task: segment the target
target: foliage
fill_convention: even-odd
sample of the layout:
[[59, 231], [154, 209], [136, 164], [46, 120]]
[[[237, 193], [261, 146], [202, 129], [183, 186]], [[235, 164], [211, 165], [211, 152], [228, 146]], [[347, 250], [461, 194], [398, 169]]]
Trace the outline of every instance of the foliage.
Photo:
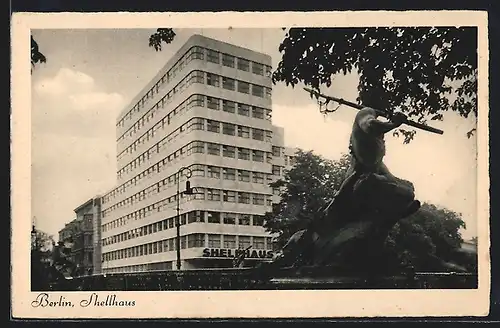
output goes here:
[[304, 228], [307, 224], [315, 215], [319, 208], [323, 207], [333, 196], [340, 186], [347, 170], [349, 166], [349, 159], [347, 155], [342, 156], [339, 161], [332, 161], [315, 154], [311, 151], [298, 150], [296, 154], [296, 162], [292, 169], [286, 172], [283, 178], [270, 184], [272, 188], [280, 188], [281, 203], [275, 205], [272, 212], [266, 213], [265, 228], [270, 232], [279, 234], [278, 241], [278, 245], [282, 246], [292, 234], [299, 230]]
[[53, 251], [53, 246], [54, 242], [52, 236], [51, 236], [44, 232], [39, 230], [35, 230], [36, 237], [32, 240], [31, 257], [31, 281], [33, 290], [43, 290], [48, 288], [49, 278], [49, 273]]
[[[290, 28], [279, 47], [282, 57], [273, 76], [273, 83], [282, 82], [294, 86], [301, 82], [317, 90], [323, 85], [329, 87], [335, 83], [331, 79], [337, 74], [346, 74], [354, 72], [359, 74], [358, 97], [357, 101], [367, 106], [393, 111], [397, 109], [423, 123], [427, 120], [443, 120], [443, 113], [451, 109], [466, 118], [472, 114], [477, 116], [477, 29], [469, 27], [404, 27], [370, 27], [366, 28]], [[400, 130], [408, 140], [412, 139], [415, 131]]]
[[149, 46], [154, 48], [157, 52], [162, 50], [162, 42], [165, 42], [166, 44], [170, 44], [173, 40], [176, 35], [172, 28], [158, 28], [156, 32], [152, 34], [149, 38]]
[[460, 232], [460, 228], [465, 228], [465, 224], [459, 214], [444, 208], [440, 208], [432, 204], [424, 203], [419, 211], [408, 217], [398, 222], [391, 231], [387, 240], [387, 244], [388, 248], [394, 251], [405, 265], [410, 265], [419, 270], [433, 270], [440, 266], [442, 261], [448, 262], [456, 259], [455, 252], [460, 249], [463, 242]]
[[[298, 151], [295, 156], [296, 164], [285, 174], [283, 178], [270, 185], [281, 188], [281, 198], [280, 203], [273, 207], [272, 211], [267, 213], [264, 227], [270, 232], [278, 235], [277, 240], [278, 246], [283, 246], [294, 233], [305, 228], [317, 211], [327, 203], [333, 196], [343, 180], [349, 165], [349, 159], [347, 155], [342, 156], [339, 161], [332, 161], [316, 155], [311, 152]], [[424, 203], [419, 211], [397, 223], [391, 231], [386, 241], [387, 254], [395, 255], [403, 265], [412, 265], [416, 270], [426, 270], [441, 269], [444, 262], [457, 260], [456, 251], [459, 250], [463, 241], [459, 231], [460, 228], [465, 228], [465, 224], [460, 215], [447, 209]]]
[[31, 37], [31, 62], [32, 66], [35, 66], [35, 64], [40, 63], [46, 63], [46, 57], [40, 52], [38, 44], [33, 37], [32, 35]]

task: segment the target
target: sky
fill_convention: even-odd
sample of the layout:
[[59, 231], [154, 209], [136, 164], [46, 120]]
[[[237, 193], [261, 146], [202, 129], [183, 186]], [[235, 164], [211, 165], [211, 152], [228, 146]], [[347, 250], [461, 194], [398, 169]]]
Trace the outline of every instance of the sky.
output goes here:
[[[128, 103], [153, 77], [192, 34], [199, 34], [269, 54], [275, 69], [281, 57], [278, 48], [285, 35], [281, 28], [265, 29], [233, 29], [177, 29], [174, 41], [158, 53], [148, 46], [148, 39], [153, 29], [36, 30], [32, 32], [42, 52], [47, 58], [47, 63], [36, 66], [32, 74], [32, 213], [38, 228], [56, 237], [59, 230], [75, 217], [74, 209], [95, 195], [103, 194], [116, 184], [116, 144], [115, 131], [116, 117]], [[468, 228], [461, 233], [466, 240], [476, 235], [476, 137], [467, 138], [465, 133], [476, 125], [475, 118], [463, 119], [452, 113], [446, 113], [442, 122], [432, 122], [433, 126], [446, 131], [441, 135], [420, 131], [410, 144], [404, 145], [401, 138], [387, 136], [386, 164], [396, 176], [412, 181], [415, 185], [417, 198], [460, 213]], [[285, 128], [285, 145], [310, 150], [329, 159], [337, 159], [348, 150], [350, 129], [356, 110], [342, 106], [336, 113], [325, 116], [320, 114], [318, 104], [304, 91], [280, 83], [273, 87], [273, 123]], [[325, 92], [355, 102], [357, 95], [357, 75], [335, 76], [332, 86]]]

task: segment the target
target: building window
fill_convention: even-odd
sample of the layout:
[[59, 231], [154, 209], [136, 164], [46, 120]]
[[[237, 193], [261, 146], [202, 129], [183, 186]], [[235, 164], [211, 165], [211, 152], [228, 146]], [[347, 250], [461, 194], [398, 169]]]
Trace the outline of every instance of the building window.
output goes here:
[[257, 85], [252, 85], [252, 95], [259, 97], [264, 98], [264, 87]]
[[253, 180], [251, 180], [255, 183], [265, 184], [264, 183], [264, 174], [259, 172], [253, 172], [252, 176]]
[[227, 77], [223, 77], [222, 80], [222, 85], [224, 89], [230, 90], [234, 91], [235, 89], [235, 80]]
[[234, 68], [235, 66], [235, 62], [234, 64], [235, 58], [236, 57], [226, 54], [222, 54], [222, 62], [223, 66]]
[[189, 52], [188, 51], [187, 60], [188, 62], [195, 59], [199, 59], [203, 60], [204, 58], [203, 48], [196, 46], [192, 48], [191, 48]]
[[239, 115], [248, 116], [250, 115], [250, 106], [245, 104], [238, 104], [238, 113]]
[[187, 131], [200, 130], [204, 130], [204, 119], [200, 118], [194, 118], [190, 120], [187, 126]]
[[236, 215], [233, 213], [225, 213], [224, 215], [223, 222], [224, 224], [228, 224], [235, 225], [236, 223]]
[[195, 234], [192, 234], [188, 236], [188, 248], [200, 247], [204, 247], [204, 234], [200, 234], [199, 233]]
[[220, 168], [218, 167], [209, 166], [208, 169], [208, 177], [213, 178], [220, 179]]
[[251, 246], [251, 240], [250, 236], [239, 236], [239, 240], [238, 244], [239, 248], [245, 249]]
[[207, 97], [207, 107], [211, 109], [218, 110], [219, 110], [219, 99], [211, 97]]
[[238, 81], [238, 92], [248, 94], [250, 93], [250, 84], [246, 82], [240, 81]]
[[281, 172], [281, 170], [280, 166], [274, 165], [272, 167], [272, 174], [278, 176], [280, 176]]
[[250, 171], [242, 170], [238, 170], [238, 175], [239, 181], [246, 182], [250, 182]]
[[256, 62], [253, 62], [252, 65], [252, 73], [264, 76], [264, 65]]
[[250, 193], [242, 192], [238, 192], [238, 203], [246, 204], [250, 204]]
[[236, 103], [231, 101], [223, 100], [223, 111], [231, 113], [235, 113]]
[[258, 249], [265, 249], [265, 237], [253, 237], [253, 248]]
[[188, 152], [188, 155], [194, 153], [204, 153], [204, 143], [200, 141], [196, 141], [189, 144], [187, 152]]
[[220, 122], [211, 120], [207, 120], [207, 131], [213, 132], [215, 133], [219, 133], [220, 131]]
[[236, 171], [235, 169], [225, 168], [223, 170], [223, 178], [226, 180], [235, 180], [236, 175]]
[[180, 241], [181, 247], [181, 249], [185, 249], [187, 245], [187, 236], [182, 236]]
[[252, 154], [252, 160], [258, 162], [264, 162], [264, 151], [254, 150]]
[[[200, 95], [195, 95], [190, 97], [187, 104], [187, 108], [191, 108], [195, 106], [200, 107], [204, 107], [204, 96]], [[170, 120], [170, 116], [169, 119], [167, 120]]]
[[232, 191], [224, 191], [223, 194], [223, 201], [226, 202], [232, 202], [232, 203], [236, 202], [236, 192]]
[[207, 73], [207, 84], [215, 87], [219, 87], [219, 76], [211, 73]]
[[205, 167], [203, 165], [199, 164], [196, 164], [190, 167], [191, 171], [192, 169], [192, 174], [193, 176], [197, 176], [204, 177], [205, 175]]
[[231, 146], [223, 146], [223, 156], [226, 157], [235, 158], [236, 148]]
[[254, 194], [253, 197], [253, 204], [256, 205], [264, 205], [265, 203], [265, 196], [261, 194]]
[[216, 51], [211, 50], [207, 49], [207, 60], [208, 62], [212, 62], [218, 64], [219, 64], [219, 53]]
[[240, 70], [249, 72], [250, 61], [242, 58], [237, 58], [237, 68]]
[[250, 217], [252, 217], [248, 214], [240, 214], [239, 219], [239, 225], [250, 225]]
[[220, 190], [214, 189], [207, 189], [207, 200], [214, 201], [220, 201], [221, 197], [220, 192]]
[[223, 134], [234, 136], [235, 135], [236, 127], [234, 124], [228, 123], [223, 123]]
[[264, 119], [264, 114], [265, 110], [263, 108], [257, 107], [253, 107], [252, 110], [252, 116], [253, 118]]
[[277, 146], [272, 146], [272, 155], [275, 157], [281, 157], [281, 148]]
[[273, 250], [273, 243], [272, 238], [268, 237], [266, 239], [266, 246], [267, 250]]
[[223, 247], [226, 248], [236, 248], [236, 236], [230, 235], [224, 235], [223, 240]]
[[207, 146], [207, 154], [212, 155], [220, 156], [220, 145], [218, 144], [212, 143], [208, 143]]
[[188, 223], [203, 222], [204, 222], [204, 212], [202, 211], [192, 211], [188, 213]]
[[252, 139], [262, 141], [264, 141], [264, 130], [260, 129], [252, 129]]
[[238, 126], [238, 136], [241, 137], [246, 138], [250, 138], [250, 128], [248, 127], [242, 126]]
[[238, 151], [238, 159], [245, 160], [250, 160], [250, 149], [243, 148], [239, 148]]
[[200, 71], [195, 71], [191, 73], [190, 73], [188, 78], [187, 81], [187, 85], [189, 85], [193, 83], [204, 83], [204, 72]]
[[208, 234], [208, 247], [211, 248], [220, 248], [221, 246], [221, 235], [215, 234]]
[[216, 223], [220, 224], [220, 213], [218, 212], [208, 212], [207, 221], [209, 223]]
[[263, 226], [264, 222], [264, 216], [258, 215], [254, 215], [253, 218], [253, 226]]

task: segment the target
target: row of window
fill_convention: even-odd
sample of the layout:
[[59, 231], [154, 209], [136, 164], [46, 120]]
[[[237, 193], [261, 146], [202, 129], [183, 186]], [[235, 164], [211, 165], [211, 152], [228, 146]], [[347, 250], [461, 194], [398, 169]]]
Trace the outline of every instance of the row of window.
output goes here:
[[[225, 180], [236, 180], [236, 176], [240, 182], [250, 182], [262, 184], [266, 182], [271, 182], [272, 178], [269, 174], [260, 172], [253, 172], [245, 170], [238, 170], [231, 168], [226, 168], [211, 166], [193, 165], [193, 176], [205, 176], [216, 179], [220, 179], [222, 169], [222, 175]], [[104, 217], [109, 215], [114, 211], [122, 207], [127, 208], [134, 205], [134, 203], [143, 201], [176, 185], [176, 173], [154, 184], [111, 206], [102, 212]], [[279, 175], [282, 169], [278, 166], [273, 166], [273, 171], [274, 175]], [[197, 199], [204, 199], [200, 193]], [[207, 196], [206, 200], [215, 200]], [[202, 188], [198, 188], [201, 194]]]
[[[251, 182], [261, 184], [268, 183], [272, 181], [271, 175], [268, 173], [244, 170], [226, 167], [211, 166], [199, 164], [195, 164], [190, 166], [192, 172], [192, 176], [197, 177], [206, 177], [220, 180], [221, 176], [226, 180], [237, 180], [243, 182]], [[107, 216], [111, 212], [122, 207], [127, 207], [132, 205], [136, 202], [139, 202], [170, 188], [176, 185], [177, 181], [177, 172], [167, 177], [134, 194], [127, 198], [111, 206], [103, 211], [103, 215]], [[113, 195], [108, 195], [104, 197], [103, 203], [110, 202], [120, 194], [115, 194]], [[281, 171], [281, 167], [273, 165], [273, 169], [272, 170], [274, 175], [280, 175]]]
[[[261, 250], [273, 250], [272, 239], [269, 237], [263, 237], [236, 235], [204, 234], [197, 233], [180, 237], [180, 249], [193, 248], [198, 248], [205, 247], [216, 248], [237, 249], [235, 248], [245, 249], [252, 245], [252, 249]], [[160, 253], [165, 252], [177, 251], [176, 237], [167, 239], [130, 247], [109, 252], [103, 253], [103, 261], [105, 262]]]
[[[232, 225], [263, 226], [264, 222], [264, 216], [258, 215], [209, 211], [203, 211], [197, 210], [182, 214], [181, 213], [179, 220], [180, 225], [195, 223], [228, 224]], [[175, 228], [175, 224], [176, 216], [169, 218], [140, 227], [102, 239], [102, 245], [106, 246], [152, 234], [166, 230]], [[127, 224], [126, 220], [122, 220], [118, 224]]]
[[[168, 92], [151, 107], [139, 120], [120, 135], [117, 142], [120, 142], [127, 135], [131, 137], [136, 133], [141, 130], [141, 128], [151, 120], [164, 108], [173, 101], [174, 96], [179, 93], [181, 93], [191, 85], [195, 83], [206, 84], [215, 87], [221, 87], [229, 90], [247, 94], [252, 94], [253, 96], [271, 99], [271, 89], [266, 87], [214, 74], [198, 70], [195, 70], [191, 72], [176, 85], [173, 89]], [[186, 108], [183, 107], [177, 107], [166, 115], [165, 119], [171, 119], [180, 112]]]
[[[194, 46], [187, 51], [158, 81], [125, 115], [117, 124], [117, 126], [124, 126], [124, 122], [130, 119], [143, 108], [148, 99], [153, 98], [155, 94], [157, 94], [164, 84], [168, 84], [179, 72], [183, 70], [185, 66], [193, 60], [202, 60], [206, 57], [208, 62], [219, 64], [222, 63], [223, 66], [232, 67], [237, 69], [254, 73], [254, 74], [263, 75], [270, 77], [271, 73], [271, 67], [260, 63], [252, 62], [243, 58], [238, 58], [228, 54], [222, 54], [222, 62], [221, 60], [219, 52], [197, 46]], [[252, 66], [250, 71], [250, 65]]]
[[173, 270], [173, 261], [164, 261], [162, 262], [157, 262], [134, 265], [125, 266], [109, 268], [102, 268], [102, 272], [107, 274], [118, 273], [127, 272], [125, 273], [134, 272], [143, 272], [160, 271]]
[[[272, 139], [272, 131], [224, 122], [197, 117], [193, 118], [170, 133], [127, 164], [131, 164], [134, 160], [141, 161], [142, 156], [142, 163], [147, 158], [151, 157], [155, 154], [160, 153], [162, 149], [168, 148], [181, 134], [186, 134], [196, 130], [206, 131], [216, 133], [222, 133], [231, 136], [236, 136], [244, 138], [250, 138], [254, 140], [270, 142]], [[127, 156], [136, 152], [140, 145], [146, 143], [156, 135], [162, 132], [158, 129], [152, 131], [134, 143], [118, 155], [118, 161], [120, 161]]]
[[[198, 141], [193, 141], [188, 144], [171, 153], [170, 154], [144, 170], [129, 181], [130, 185], [138, 183], [135, 181], [130, 182], [130, 181], [135, 179], [140, 180], [144, 177], [155, 173], [165, 169], [169, 165], [176, 161], [196, 153], [201, 154], [206, 154], [216, 156], [221, 156], [225, 157], [251, 161], [272, 163], [273, 158], [271, 153], [259, 150], [214, 143]], [[118, 171], [118, 179], [121, 179], [123, 175], [126, 175], [142, 167], [144, 163], [147, 164], [156, 157], [153, 151], [151, 156], [149, 152], [133, 161]]]
[[[180, 196], [179, 203], [185, 203], [194, 200], [198, 200], [221, 201], [229, 203], [251, 204], [263, 206], [272, 206], [272, 195], [245, 192], [197, 187], [195, 194], [187, 196], [183, 193]], [[151, 204], [150, 204], [113, 220], [103, 225], [103, 231], [108, 231], [128, 223], [131, 221], [141, 219], [162, 211], [172, 208], [176, 205], [177, 199], [177, 195], [176, 194]], [[113, 210], [107, 209], [101, 212], [103, 218], [110, 215]], [[125, 208], [131, 206], [131, 200], [124, 204]]]

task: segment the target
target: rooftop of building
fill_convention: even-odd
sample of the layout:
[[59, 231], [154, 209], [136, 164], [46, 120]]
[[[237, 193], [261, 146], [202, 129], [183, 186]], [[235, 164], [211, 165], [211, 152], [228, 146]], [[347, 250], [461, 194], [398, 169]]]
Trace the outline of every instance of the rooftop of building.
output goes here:
[[186, 51], [193, 46], [197, 45], [204, 46], [205, 44], [216, 43], [220, 47], [230, 47], [247, 54], [240, 55], [244, 57], [262, 56], [261, 60], [267, 62], [271, 63], [271, 55], [254, 50], [219, 40], [211, 38], [198, 34], [193, 34], [185, 43], [180, 46], [155, 76], [151, 78], [149, 83], [145, 86], [136, 95], [121, 111], [117, 118], [117, 122], [121, 120], [126, 114], [130, 108], [132, 106], [140, 100], [148, 90], [152, 88], [157, 81], [177, 62], [184, 53]]

